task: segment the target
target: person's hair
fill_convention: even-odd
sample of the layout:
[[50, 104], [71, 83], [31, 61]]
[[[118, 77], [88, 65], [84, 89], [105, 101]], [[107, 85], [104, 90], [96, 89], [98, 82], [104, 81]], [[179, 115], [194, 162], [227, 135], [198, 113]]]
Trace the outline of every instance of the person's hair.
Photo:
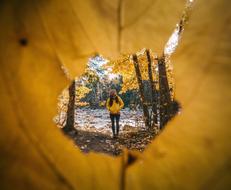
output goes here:
[[115, 100], [118, 105], [119, 101], [118, 96], [114, 95], [116, 96], [110, 96], [109, 103], [110, 108], [111, 107], [113, 103], [113, 99], [115, 99]]
[[109, 93], [111, 97], [112, 94], [116, 95], [116, 93], [117, 93], [115, 89], [111, 89]]

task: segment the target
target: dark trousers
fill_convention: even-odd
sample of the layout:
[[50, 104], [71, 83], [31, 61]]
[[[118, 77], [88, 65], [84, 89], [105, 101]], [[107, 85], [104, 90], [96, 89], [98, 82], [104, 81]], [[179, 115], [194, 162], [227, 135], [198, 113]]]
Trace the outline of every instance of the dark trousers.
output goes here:
[[[119, 126], [120, 114], [110, 114], [110, 118], [112, 123], [112, 127], [113, 137], [116, 133], [118, 136], [119, 132]], [[115, 120], [116, 122], [116, 127], [115, 124]]]

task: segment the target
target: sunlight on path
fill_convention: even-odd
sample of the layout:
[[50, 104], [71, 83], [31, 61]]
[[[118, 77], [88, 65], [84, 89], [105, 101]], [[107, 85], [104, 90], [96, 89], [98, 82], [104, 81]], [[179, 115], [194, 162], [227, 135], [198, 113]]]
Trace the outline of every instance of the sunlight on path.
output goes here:
[[[105, 109], [91, 109], [84, 108], [80, 109], [77, 109], [75, 113], [75, 128], [85, 130], [89, 129], [93, 129], [102, 131], [106, 130], [110, 130], [111, 123], [108, 111]], [[129, 126], [129, 128], [133, 127], [140, 128], [145, 127], [142, 118], [142, 111], [140, 110], [136, 111], [132, 111], [127, 108], [121, 110], [120, 126], [123, 131], [123, 127]]]

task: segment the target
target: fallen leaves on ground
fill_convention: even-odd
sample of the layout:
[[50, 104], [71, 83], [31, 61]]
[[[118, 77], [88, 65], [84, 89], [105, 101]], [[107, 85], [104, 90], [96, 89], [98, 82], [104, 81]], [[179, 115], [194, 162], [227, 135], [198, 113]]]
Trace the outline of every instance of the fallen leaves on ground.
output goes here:
[[99, 131], [91, 130], [85, 131], [87, 130], [80, 130], [72, 131], [68, 134], [74, 139], [76, 146], [82, 150], [82, 152], [88, 153], [89, 151], [104, 153], [116, 156], [121, 154], [123, 149], [127, 148], [131, 150], [137, 150], [142, 152], [150, 142], [151, 142], [155, 135], [155, 131], [153, 130], [148, 130], [144, 128], [136, 128], [129, 126], [124, 126], [123, 130], [122, 130], [117, 138], [113, 138], [111, 133], [106, 134]]

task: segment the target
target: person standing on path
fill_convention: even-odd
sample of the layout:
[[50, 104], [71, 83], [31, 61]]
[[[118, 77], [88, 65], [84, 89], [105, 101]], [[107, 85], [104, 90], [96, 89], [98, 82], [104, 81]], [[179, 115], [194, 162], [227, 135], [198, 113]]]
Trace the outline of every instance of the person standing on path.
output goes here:
[[[123, 108], [124, 104], [122, 100], [117, 94], [117, 93], [115, 89], [111, 89], [109, 94], [110, 96], [107, 100], [106, 104], [106, 108], [108, 109], [110, 113], [110, 117], [112, 125], [112, 128], [113, 138], [118, 137], [119, 133], [119, 126], [120, 114], [120, 110]], [[116, 127], [115, 124], [115, 120], [116, 122]]]

